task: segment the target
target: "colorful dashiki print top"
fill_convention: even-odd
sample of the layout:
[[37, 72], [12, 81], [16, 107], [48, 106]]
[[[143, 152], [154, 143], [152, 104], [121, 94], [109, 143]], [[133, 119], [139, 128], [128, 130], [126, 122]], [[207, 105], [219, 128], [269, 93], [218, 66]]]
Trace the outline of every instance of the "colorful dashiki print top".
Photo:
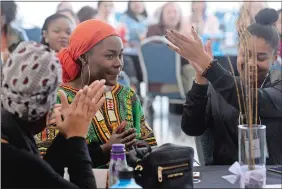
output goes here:
[[[90, 126], [87, 138], [87, 142], [90, 143], [95, 142], [100, 144], [104, 144], [110, 139], [112, 131], [119, 126], [122, 121], [127, 121], [127, 125], [125, 129], [134, 128], [136, 129], [137, 139], [143, 140], [147, 142], [151, 146], [157, 145], [152, 129], [146, 124], [143, 113], [141, 103], [137, 95], [131, 88], [118, 84], [116, 84], [111, 91], [105, 93], [106, 100], [104, 104], [96, 114], [93, 118]], [[35, 137], [40, 152], [43, 156], [47, 149], [58, 132], [54, 127], [50, 126]], [[75, 96], [78, 90], [66, 85], [62, 85], [59, 89], [64, 91], [67, 96], [69, 103], [71, 103]], [[60, 99], [58, 96], [57, 101], [59, 105]]]

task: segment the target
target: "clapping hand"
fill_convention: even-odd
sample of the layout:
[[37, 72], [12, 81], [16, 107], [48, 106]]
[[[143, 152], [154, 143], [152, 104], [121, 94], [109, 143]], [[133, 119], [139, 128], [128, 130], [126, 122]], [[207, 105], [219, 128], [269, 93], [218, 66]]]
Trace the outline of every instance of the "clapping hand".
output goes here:
[[166, 31], [166, 37], [171, 43], [172, 44], [168, 44], [168, 47], [175, 51], [183, 57], [189, 61], [189, 62], [193, 67], [197, 73], [198, 74], [202, 74], [209, 65], [213, 59], [210, 46], [210, 41], [209, 44], [207, 44], [209, 48], [207, 53], [202, 42], [200, 38], [192, 26], [191, 32], [192, 34], [191, 38], [190, 36], [186, 36], [178, 32], [173, 30], [169, 31]]
[[57, 111], [61, 112], [62, 106], [62, 104], [55, 104], [52, 112], [51, 112], [49, 120], [47, 120], [48, 122], [47, 121], [47, 126], [55, 126], [56, 124], [56, 120], [55, 111]]

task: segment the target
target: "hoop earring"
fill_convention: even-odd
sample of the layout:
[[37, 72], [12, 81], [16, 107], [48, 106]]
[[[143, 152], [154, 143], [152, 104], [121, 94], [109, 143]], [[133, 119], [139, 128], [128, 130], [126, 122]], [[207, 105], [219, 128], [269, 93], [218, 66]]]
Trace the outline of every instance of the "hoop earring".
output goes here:
[[87, 85], [89, 85], [90, 79], [90, 68], [88, 64], [87, 63], [88, 73], [88, 80]]
[[[88, 69], [88, 80], [86, 85], [89, 85], [90, 79], [90, 69], [88, 64], [86, 64]], [[83, 78], [83, 70], [84, 66], [81, 70], [81, 81], [83, 86], [81, 87], [85, 86]]]
[[79, 56], [79, 60], [84, 64], [81, 69], [81, 77], [82, 87], [84, 87], [85, 86], [83, 78], [83, 70], [85, 65], [87, 65], [88, 69], [88, 80], [87, 85], [89, 85], [90, 79], [90, 68], [88, 64], [87, 64], [85, 60], [84, 60], [80, 57]]

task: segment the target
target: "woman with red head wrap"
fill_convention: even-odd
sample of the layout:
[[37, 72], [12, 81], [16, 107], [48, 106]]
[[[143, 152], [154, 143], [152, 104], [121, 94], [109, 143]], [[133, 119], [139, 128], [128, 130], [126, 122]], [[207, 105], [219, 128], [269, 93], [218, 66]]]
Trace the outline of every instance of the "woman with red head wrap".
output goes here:
[[[117, 79], [123, 65], [123, 43], [116, 30], [111, 26], [103, 21], [95, 20], [88, 20], [78, 25], [71, 35], [68, 48], [61, 50], [58, 55], [60, 61], [63, 69], [63, 80], [65, 84], [60, 87], [66, 94], [70, 103], [75, 96], [78, 90], [96, 80], [105, 79], [109, 89], [105, 94], [106, 100], [103, 107], [93, 117], [87, 138], [89, 151], [93, 162], [93, 167], [100, 167], [106, 164], [109, 160], [109, 154], [112, 144], [119, 143], [124, 143], [128, 149], [135, 144], [136, 140], [144, 140], [151, 145], [156, 145], [156, 143], [152, 129], [146, 124], [140, 101], [135, 92], [130, 88], [117, 83]], [[49, 130], [37, 136], [41, 149], [46, 150], [47, 145], [43, 142], [56, 136], [56, 131]], [[58, 97], [58, 104], [60, 102]]]

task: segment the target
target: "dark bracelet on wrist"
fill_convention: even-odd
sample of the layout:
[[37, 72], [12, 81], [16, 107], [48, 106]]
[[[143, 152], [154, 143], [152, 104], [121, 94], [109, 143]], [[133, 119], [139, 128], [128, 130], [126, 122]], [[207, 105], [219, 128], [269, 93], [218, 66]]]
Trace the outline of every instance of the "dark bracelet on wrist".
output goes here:
[[212, 60], [205, 70], [204, 70], [201, 75], [203, 78], [205, 74], [206, 76], [207, 73], [210, 69], [212, 65], [213, 64], [217, 62], [217, 60], [215, 59], [213, 60]]

